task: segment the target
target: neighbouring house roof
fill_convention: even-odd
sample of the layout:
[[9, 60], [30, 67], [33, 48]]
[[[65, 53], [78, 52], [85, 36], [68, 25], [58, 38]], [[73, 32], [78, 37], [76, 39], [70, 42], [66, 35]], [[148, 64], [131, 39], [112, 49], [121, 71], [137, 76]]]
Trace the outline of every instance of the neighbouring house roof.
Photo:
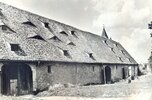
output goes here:
[[73, 62], [96, 63], [109, 63], [132, 64], [137, 64], [136, 62], [122, 46], [121, 44], [110, 39], [103, 37], [87, 32], [78, 29], [73, 27], [41, 16], [25, 11], [16, 8], [2, 3], [0, 3], [0, 38], [0, 60], [12, 60], [41, 61], [52, 61]]

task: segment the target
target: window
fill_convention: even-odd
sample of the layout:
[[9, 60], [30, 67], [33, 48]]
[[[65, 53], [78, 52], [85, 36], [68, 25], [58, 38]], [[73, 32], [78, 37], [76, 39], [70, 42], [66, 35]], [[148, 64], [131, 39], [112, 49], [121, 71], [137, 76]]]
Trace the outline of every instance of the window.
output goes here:
[[94, 72], [95, 71], [95, 67], [93, 65], [92, 67], [92, 71]]
[[49, 28], [49, 23], [45, 22], [44, 23], [44, 27]]
[[70, 54], [69, 54], [68, 50], [63, 50], [64, 57], [65, 56], [69, 58], [71, 58]]
[[111, 50], [114, 54], [115, 53], [114, 48], [111, 48]]
[[23, 51], [19, 45], [20, 44], [10, 44], [11, 48], [11, 51], [15, 51], [13, 52], [19, 56], [27, 56], [27, 54]]
[[71, 31], [71, 33], [74, 37], [78, 38], [76, 34], [75, 35], [76, 32], [75, 31]]
[[31, 38], [41, 40], [45, 41], [41, 36], [37, 35], [36, 35], [32, 37], [28, 37]]
[[34, 27], [36, 27], [32, 22], [28, 21], [21, 23], [27, 25]]
[[132, 62], [130, 58], [127, 59], [131, 62]]
[[2, 25], [2, 29], [3, 31], [7, 31], [7, 26], [6, 25]]
[[0, 7], [0, 16], [3, 16], [2, 9]]
[[60, 34], [62, 34], [68, 36], [68, 35], [65, 31], [61, 31]]
[[122, 58], [120, 57], [118, 57], [121, 62], [123, 62]]
[[1, 25], [1, 29], [6, 32], [11, 33], [17, 33], [9, 27], [5, 25]]
[[104, 40], [104, 42], [107, 46], [108, 45], [107, 40]]
[[118, 66], [116, 66], [116, 69], [118, 69]]
[[118, 45], [119, 44], [115, 43], [115, 46], [118, 47]]
[[50, 41], [52, 39], [56, 42], [60, 42], [61, 40], [56, 36], [52, 36], [54, 37], [50, 38]]
[[121, 51], [124, 56], [125, 54], [125, 53], [122, 49]]
[[68, 58], [72, 58], [68, 50], [64, 50], [61, 48], [57, 46], [59, 49], [63, 54], [65, 56]]
[[89, 57], [93, 60], [95, 60], [94, 56], [93, 58], [93, 53], [88, 53]]
[[76, 46], [73, 42], [69, 42], [68, 45]]
[[52, 73], [51, 65], [48, 65], [47, 68], [48, 73]]
[[20, 49], [19, 44], [10, 44], [11, 46], [11, 51], [18, 51]]
[[51, 32], [53, 32], [53, 31], [49, 25], [49, 23], [47, 22], [42, 22], [42, 25], [46, 28]]

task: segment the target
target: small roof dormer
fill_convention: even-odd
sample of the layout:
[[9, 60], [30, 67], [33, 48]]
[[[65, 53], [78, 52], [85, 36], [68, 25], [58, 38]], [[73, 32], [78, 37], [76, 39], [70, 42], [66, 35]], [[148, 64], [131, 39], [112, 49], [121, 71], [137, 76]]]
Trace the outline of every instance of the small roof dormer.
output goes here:
[[107, 38], [109, 38], [107, 34], [104, 26], [103, 25], [102, 37], [109, 39]]

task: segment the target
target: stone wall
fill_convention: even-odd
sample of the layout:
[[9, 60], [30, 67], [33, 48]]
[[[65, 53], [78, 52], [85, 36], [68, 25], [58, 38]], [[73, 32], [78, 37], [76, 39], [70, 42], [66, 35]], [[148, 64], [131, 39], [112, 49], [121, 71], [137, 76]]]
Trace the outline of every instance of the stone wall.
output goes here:
[[[74, 84], [79, 84], [96, 83], [101, 83], [101, 72], [100, 74], [101, 70], [101, 66], [97, 65], [92, 65], [80, 64], [64, 63], [49, 63], [47, 64], [39, 64], [41, 65], [37, 67], [37, 88], [42, 89], [43, 89], [49, 86], [50, 85], [56, 84], [58, 83], [65, 84], [69, 83]], [[46, 66], [51, 66], [51, 71], [52, 72], [48, 73], [48, 67]]]
[[[44, 89], [50, 86], [58, 83], [65, 84], [69, 83], [73, 84], [77, 84], [82, 85], [90, 83], [104, 83], [105, 80], [104, 80], [102, 75], [104, 75], [104, 71], [102, 71], [107, 65], [93, 64], [88, 64], [70, 63], [42, 63], [37, 67], [36, 71], [37, 71], [36, 77], [37, 81], [37, 88], [40, 89]], [[123, 79], [123, 67], [125, 70], [125, 78], [127, 78], [129, 77], [128, 72], [128, 67], [130, 66], [118, 65], [108, 65], [111, 68], [111, 80], [112, 82], [116, 82], [122, 79]], [[132, 72], [132, 76], [137, 76], [137, 67], [132, 66], [131, 70]], [[51, 72], [48, 72], [48, 67], [46, 66], [51, 66]]]
[[[58, 83], [65, 84], [69, 83], [74, 84], [85, 85], [83, 84], [97, 83], [102, 84], [100, 83], [105, 83], [105, 67], [108, 66], [110, 67], [111, 73], [111, 82], [116, 82], [122, 79], [124, 79], [123, 73], [126, 73], [125, 74], [125, 78], [126, 80], [129, 76], [129, 66], [125, 65], [109, 65], [95, 64], [91, 64], [73, 63], [57, 63], [48, 62], [50, 63], [42, 62], [38, 63], [25, 63], [30, 66], [32, 72], [33, 90], [34, 91], [38, 90], [36, 89], [42, 90], [47, 88], [51, 85], [58, 84]], [[131, 66], [131, 76], [137, 76], [137, 66]], [[3, 65], [3, 63], [0, 63], [0, 80], [2, 79], [2, 72], [1, 68]], [[1, 86], [2, 82], [1, 80], [0, 82], [0, 86]], [[125, 71], [123, 72], [123, 67]], [[0, 87], [0, 91], [1, 91], [1, 88], [3, 87]], [[50, 66], [49, 68], [48, 70], [48, 66]], [[24, 67], [23, 65], [22, 67]]]

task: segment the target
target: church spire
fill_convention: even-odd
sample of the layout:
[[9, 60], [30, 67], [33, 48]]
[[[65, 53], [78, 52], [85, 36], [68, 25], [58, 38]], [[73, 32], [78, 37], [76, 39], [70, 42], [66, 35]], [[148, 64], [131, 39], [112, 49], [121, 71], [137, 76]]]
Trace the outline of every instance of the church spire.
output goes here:
[[108, 40], [108, 35], [107, 34], [104, 26], [103, 25], [102, 37], [107, 38]]

